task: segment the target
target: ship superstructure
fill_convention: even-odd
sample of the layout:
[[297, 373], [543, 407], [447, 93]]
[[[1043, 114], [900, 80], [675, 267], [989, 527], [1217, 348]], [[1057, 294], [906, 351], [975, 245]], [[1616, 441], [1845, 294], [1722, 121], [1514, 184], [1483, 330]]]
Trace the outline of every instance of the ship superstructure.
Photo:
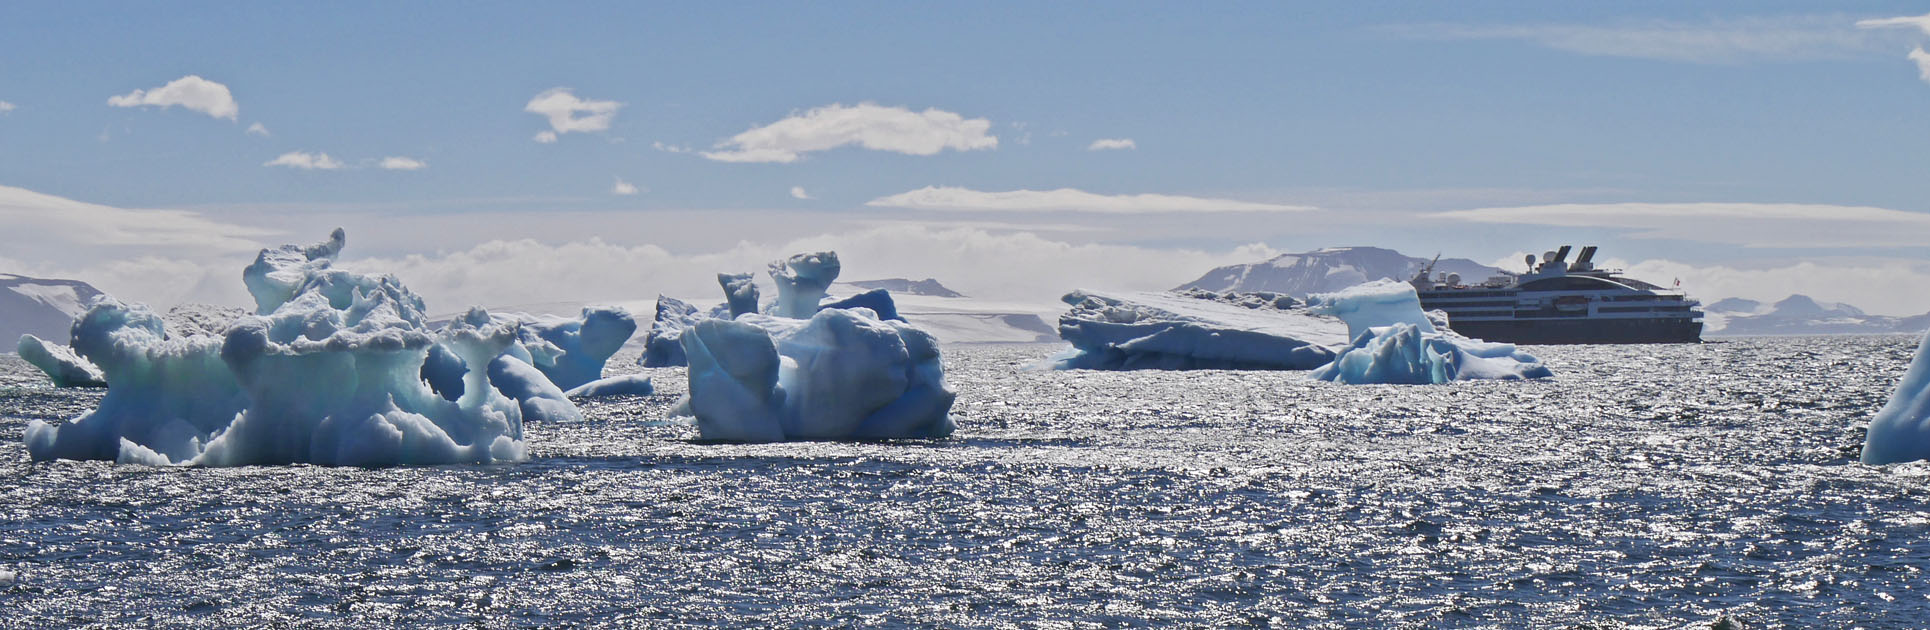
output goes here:
[[1526, 257], [1529, 272], [1520, 274], [1505, 273], [1472, 285], [1464, 284], [1458, 274], [1433, 275], [1432, 265], [1423, 268], [1412, 281], [1424, 309], [1447, 312], [1451, 330], [1466, 336], [1491, 341], [1530, 344], [1685, 343], [1700, 341], [1703, 314], [1699, 302], [1677, 289], [1665, 288], [1621, 275], [1615, 270], [1595, 269], [1593, 261], [1597, 246], [1583, 246], [1573, 263], [1566, 260], [1572, 248], [1566, 245], [1539, 258], [1531, 254]]

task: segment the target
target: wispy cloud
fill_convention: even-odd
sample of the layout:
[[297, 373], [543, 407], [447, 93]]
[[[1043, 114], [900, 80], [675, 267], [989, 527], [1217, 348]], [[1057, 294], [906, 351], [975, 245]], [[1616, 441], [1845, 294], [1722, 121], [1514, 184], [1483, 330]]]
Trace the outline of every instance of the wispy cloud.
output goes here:
[[1930, 214], [1874, 207], [1819, 204], [1701, 202], [1697, 203], [1637, 203], [1563, 204], [1459, 210], [1429, 214], [1435, 218], [1476, 222], [1622, 229], [1631, 231], [1630, 237], [1685, 240], [1755, 247], [1808, 248], [1860, 247], [1919, 247], [1930, 242]]
[[382, 158], [378, 164], [380, 168], [388, 170], [401, 170], [410, 171], [422, 169], [428, 166], [425, 162], [412, 158], [400, 156], [390, 156]]
[[1427, 24], [1386, 27], [1387, 32], [1415, 39], [1459, 40], [1517, 40], [1578, 54], [1714, 64], [1731, 64], [1762, 60], [1793, 60], [1838, 59], [1870, 55], [1880, 51], [1884, 38], [1853, 27], [1851, 18], [1840, 16], [1780, 16], [1694, 22], [1650, 21], [1615, 24], [1545, 24], [1509, 25]]
[[539, 93], [526, 104], [525, 111], [546, 117], [551, 129], [540, 132], [534, 138], [538, 143], [555, 143], [561, 134], [576, 132], [597, 132], [609, 129], [621, 103], [615, 101], [582, 99], [577, 97], [570, 88], [558, 87]]
[[[1863, 20], [1856, 23], [1858, 27], [1867, 29], [1904, 27], [1913, 28], [1926, 35], [1930, 35], [1930, 13], [1926, 15]], [[1906, 57], [1917, 65], [1921, 79], [1926, 82], [1930, 82], [1930, 55], [1919, 44]]]
[[344, 164], [325, 153], [310, 153], [298, 151], [292, 151], [283, 154], [270, 161], [264, 163], [264, 166], [275, 167], [285, 167], [306, 170], [336, 170], [345, 168]]
[[1116, 139], [1098, 139], [1091, 143], [1086, 149], [1090, 151], [1111, 150], [1129, 150], [1136, 149], [1136, 143], [1131, 138], [1120, 138]]
[[259, 247], [257, 239], [280, 232], [219, 222], [192, 211], [156, 209], [127, 209], [83, 202], [15, 187], [0, 185], [0, 223], [21, 229], [18, 233], [36, 235], [27, 246], [55, 246], [61, 243], [92, 246], [145, 246], [195, 249], [208, 248], [224, 251], [243, 251]]
[[795, 162], [802, 154], [853, 145], [872, 150], [927, 156], [948, 149], [963, 151], [997, 148], [998, 138], [987, 134], [992, 124], [987, 118], [967, 119], [959, 114], [932, 108], [918, 113], [902, 107], [887, 107], [867, 102], [852, 106], [836, 104], [815, 108], [760, 127], [755, 127], [717, 144], [714, 151], [702, 152], [703, 156], [712, 160], [730, 162]]
[[800, 186], [793, 186], [790, 190], [790, 196], [796, 199], [803, 200], [808, 200], [813, 198], [805, 189]]
[[640, 191], [638, 187], [625, 181], [620, 177], [616, 177], [612, 188], [611, 193], [615, 195], [625, 196], [638, 194]]
[[6, 101], [0, 101], [0, 115], [8, 114], [17, 109], [17, 106], [13, 103]]
[[867, 201], [867, 206], [939, 211], [1044, 212], [1048, 211], [1128, 214], [1206, 212], [1296, 212], [1316, 210], [1312, 207], [1225, 199], [1158, 194], [1135, 194], [1105, 195], [1069, 188], [1042, 191], [1024, 190], [988, 192], [956, 187], [928, 187]]
[[178, 106], [214, 117], [235, 120], [238, 114], [238, 105], [227, 86], [195, 75], [188, 75], [159, 87], [145, 90], [137, 89], [127, 94], [110, 97], [107, 102], [110, 106], [123, 107], [157, 106], [162, 108]]
[[246, 130], [247, 134], [267, 137], [271, 135], [267, 128], [261, 122], [253, 122]]

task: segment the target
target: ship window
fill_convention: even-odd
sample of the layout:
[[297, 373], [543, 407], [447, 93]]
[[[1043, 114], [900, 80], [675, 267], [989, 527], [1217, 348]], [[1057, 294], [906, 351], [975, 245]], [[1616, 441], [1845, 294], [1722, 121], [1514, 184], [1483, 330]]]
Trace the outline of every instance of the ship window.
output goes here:
[[1568, 276], [1557, 278], [1551, 278], [1532, 281], [1521, 285], [1521, 289], [1525, 291], [1593, 290], [1628, 290], [1625, 286], [1597, 278], [1582, 276]]

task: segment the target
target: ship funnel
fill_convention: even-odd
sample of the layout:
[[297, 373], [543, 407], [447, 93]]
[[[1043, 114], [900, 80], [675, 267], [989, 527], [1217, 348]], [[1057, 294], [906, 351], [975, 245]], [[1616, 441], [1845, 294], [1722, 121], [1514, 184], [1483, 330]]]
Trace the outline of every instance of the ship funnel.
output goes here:
[[1598, 249], [1597, 246], [1589, 245], [1582, 248], [1575, 262], [1569, 268], [1570, 271], [1587, 271], [1592, 269], [1592, 258]]
[[1546, 262], [1560, 264], [1565, 262], [1568, 254], [1571, 250], [1571, 246], [1567, 245], [1561, 245]]

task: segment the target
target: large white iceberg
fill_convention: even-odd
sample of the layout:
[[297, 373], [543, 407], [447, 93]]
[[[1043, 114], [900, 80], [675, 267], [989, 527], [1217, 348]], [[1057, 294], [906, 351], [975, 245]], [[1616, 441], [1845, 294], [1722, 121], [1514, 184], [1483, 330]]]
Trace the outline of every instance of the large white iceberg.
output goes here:
[[31, 334], [25, 334], [18, 340], [17, 351], [18, 356], [44, 373], [56, 387], [70, 388], [75, 387], [106, 387], [105, 378], [99, 368], [73, 352], [70, 348], [45, 341]]
[[389, 465], [519, 461], [526, 458], [522, 405], [499, 392], [484, 369], [468, 369], [461, 375], [462, 391], [453, 401], [424, 383], [425, 361], [436, 346], [466, 366], [487, 366], [517, 345], [520, 325], [495, 321], [479, 309], [433, 333], [423, 324], [423, 302], [390, 275], [370, 276], [330, 268], [345, 239], [338, 229], [326, 243], [308, 247], [290, 246], [264, 251], [244, 272], [244, 281], [257, 303], [257, 313], [234, 322], [223, 335], [170, 336], [162, 319], [144, 307], [102, 298], [74, 325], [74, 350], [101, 367], [110, 386], [98, 409], [65, 424], [30, 421], [23, 438], [33, 459], [104, 459], [128, 463], [227, 466], [260, 464]]
[[1862, 463], [1876, 465], [1926, 459], [1930, 459], [1930, 335], [1920, 342], [1912, 361], [1889, 400], [1870, 421], [1861, 457]]
[[1550, 377], [1553, 373], [1536, 358], [1505, 343], [1490, 343], [1465, 337], [1436, 326], [1422, 309], [1413, 286], [1390, 279], [1353, 286], [1338, 292], [1310, 295], [1307, 306], [1312, 312], [1334, 316], [1346, 322], [1351, 341], [1331, 363], [1312, 372], [1318, 379], [1353, 384], [1382, 383], [1405, 384], [1437, 384], [1456, 380], [1489, 379], [1505, 380]]
[[[706, 313], [686, 302], [660, 294], [657, 299], [654, 318], [646, 337], [644, 353], [638, 359], [637, 364], [646, 367], [663, 367], [682, 366], [687, 364], [681, 339], [686, 329], [700, 321], [728, 316], [729, 311], [718, 308]], [[754, 299], [755, 295], [754, 288], [751, 293]], [[726, 305], [723, 309], [732, 308]]]
[[880, 319], [868, 309], [820, 309], [808, 321], [750, 313], [734, 320], [708, 319], [688, 329], [682, 338], [689, 358], [689, 409], [696, 417], [701, 439], [752, 442], [811, 439], [937, 438], [951, 434], [956, 426], [948, 411], [956, 395], [945, 386], [938, 346], [931, 336], [901, 321]]
[[1060, 369], [1170, 369], [1249, 369], [1308, 370], [1328, 363], [1336, 356], [1328, 346], [1346, 343], [1346, 328], [1338, 319], [1312, 314], [1288, 298], [1241, 295], [1150, 293], [1102, 293], [1077, 290], [1062, 299], [1073, 308], [1059, 318], [1059, 335], [1074, 348], [1067, 354], [1055, 358], [1051, 366]]

